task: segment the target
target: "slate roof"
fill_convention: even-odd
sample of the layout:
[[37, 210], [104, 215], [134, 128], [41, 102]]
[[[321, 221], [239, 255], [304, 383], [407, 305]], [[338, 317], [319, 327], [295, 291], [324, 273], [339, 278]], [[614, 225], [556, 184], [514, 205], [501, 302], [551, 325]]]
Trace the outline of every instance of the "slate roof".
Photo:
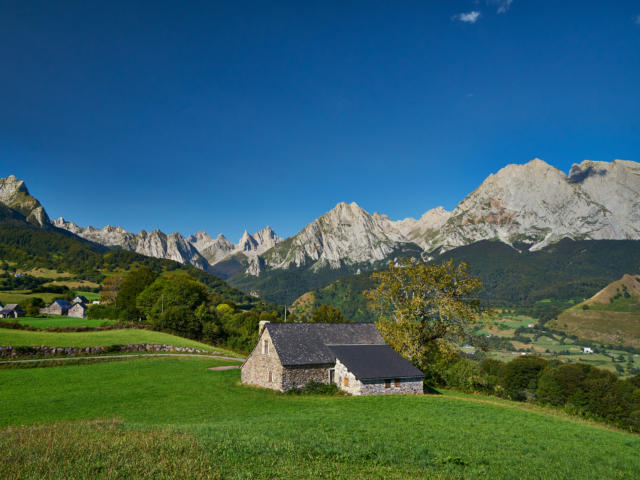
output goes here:
[[418, 369], [387, 345], [330, 345], [329, 347], [340, 362], [360, 380], [414, 378], [418, 377], [423, 378], [424, 374]]
[[22, 310], [19, 306], [18, 304], [7, 304], [7, 305], [0, 309], [0, 314], [7, 314], [15, 312], [15, 311], [22, 312]]
[[285, 366], [323, 364], [335, 364], [335, 353], [327, 346], [337, 344], [384, 345], [385, 343], [374, 324], [368, 323], [334, 324], [312, 323], [267, 323], [265, 327], [269, 334], [281, 362]]
[[54, 303], [57, 303], [60, 307], [64, 309], [68, 309], [71, 308], [72, 304], [69, 301], [65, 300], [55, 300]]
[[[74, 298], [74, 303], [88, 303], [88, 301], [86, 297], [81, 295], [79, 295]], [[75, 300], [78, 299], [78, 301]]]

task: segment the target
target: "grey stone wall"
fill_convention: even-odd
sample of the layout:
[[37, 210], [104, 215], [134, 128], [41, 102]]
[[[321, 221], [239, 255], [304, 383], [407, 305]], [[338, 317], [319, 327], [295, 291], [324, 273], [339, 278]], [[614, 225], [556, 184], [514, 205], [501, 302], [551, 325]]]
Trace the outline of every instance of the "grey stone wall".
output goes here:
[[[241, 380], [243, 384], [254, 385], [279, 391], [283, 391], [283, 368], [268, 331], [265, 328], [260, 335], [256, 346], [243, 365], [241, 372]], [[267, 340], [268, 352], [263, 350], [264, 340]], [[271, 381], [269, 381], [269, 373], [271, 373]]]
[[[340, 362], [338, 358], [335, 365], [335, 382], [341, 390], [343, 390], [352, 395], [361, 395], [361, 382], [357, 379], [353, 373], [349, 372], [346, 366]], [[349, 381], [345, 383], [345, 377]]]
[[[339, 388], [353, 395], [370, 395], [393, 394], [423, 394], [423, 383], [422, 378], [412, 378], [398, 379], [390, 378], [390, 387], [386, 388], [386, 379], [374, 380], [366, 380], [362, 381], [356, 378], [354, 374], [348, 370], [346, 366], [337, 359], [335, 369], [335, 380]], [[348, 378], [348, 385], [345, 385], [344, 378]], [[400, 381], [397, 387], [396, 380]]]
[[85, 318], [86, 314], [86, 309], [79, 305], [80, 304], [75, 304], [70, 310], [69, 308], [68, 315], [69, 317], [80, 318]]
[[40, 357], [53, 357], [83, 355], [90, 355], [119, 352], [123, 353], [152, 352], [196, 353], [207, 353], [206, 350], [198, 349], [191, 347], [178, 347], [162, 344], [129, 344], [125, 345], [96, 346], [90, 347], [66, 347], [44, 346], [0, 346], [0, 358], [17, 358]]
[[390, 388], [386, 388], [385, 384], [385, 380], [365, 381], [361, 381], [361, 395], [399, 394], [423, 394], [423, 378], [409, 378], [407, 379], [399, 379], [399, 386], [396, 386], [395, 379], [391, 379]]
[[300, 388], [305, 386], [311, 380], [322, 383], [329, 383], [329, 370], [333, 365], [328, 365], [283, 367], [283, 390], [285, 391], [295, 387]]

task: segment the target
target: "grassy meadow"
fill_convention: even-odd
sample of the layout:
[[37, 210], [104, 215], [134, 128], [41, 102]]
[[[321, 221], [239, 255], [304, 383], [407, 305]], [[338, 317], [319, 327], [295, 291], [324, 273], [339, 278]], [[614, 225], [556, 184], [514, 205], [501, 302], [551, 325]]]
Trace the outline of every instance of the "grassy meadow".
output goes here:
[[0, 291], [0, 302], [6, 304], [4, 305], [13, 303], [16, 304], [21, 304], [30, 299], [36, 297], [41, 298], [46, 304], [50, 304], [54, 300], [60, 298], [60, 294], [52, 293], [30, 293], [30, 290], [24, 291], [18, 291], [14, 290], [12, 291]]
[[[61, 327], [77, 327], [81, 326], [94, 327], [116, 324], [117, 322], [113, 320], [92, 319], [84, 318], [78, 318], [63, 316], [56, 316], [53, 315], [45, 317], [20, 317], [16, 319], [9, 319], [10, 321], [20, 323], [20, 324], [42, 329]], [[1, 325], [2, 320], [0, 320]]]
[[37, 346], [41, 345], [61, 347], [80, 347], [146, 343], [155, 344], [165, 344], [175, 346], [197, 348], [212, 352], [222, 352], [230, 354], [231, 352], [213, 347], [200, 342], [195, 341], [161, 332], [139, 329], [126, 329], [80, 332], [54, 332], [19, 330], [0, 328], [0, 345], [25, 346]]
[[207, 368], [225, 363], [203, 358], [146, 358], [133, 361], [47, 368], [0, 370], [0, 446], [5, 460], [0, 465], [0, 478], [411, 478], [582, 478], [637, 478], [640, 467], [640, 437], [565, 417], [562, 413], [485, 397], [457, 394], [414, 396], [346, 397], [292, 396], [239, 385], [239, 370], [212, 371]]

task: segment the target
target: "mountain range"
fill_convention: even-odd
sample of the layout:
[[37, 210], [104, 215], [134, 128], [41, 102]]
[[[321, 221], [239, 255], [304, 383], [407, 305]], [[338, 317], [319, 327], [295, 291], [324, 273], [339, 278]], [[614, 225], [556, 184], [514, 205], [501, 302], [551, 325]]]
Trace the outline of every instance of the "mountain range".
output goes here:
[[[340, 203], [331, 210], [310, 223], [294, 236], [282, 240], [269, 226], [251, 235], [246, 231], [238, 243], [232, 243], [221, 234], [215, 238], [201, 231], [186, 238], [178, 233], [166, 234], [158, 230], [134, 234], [116, 226], [83, 228], [72, 222], [59, 218], [51, 222], [41, 204], [29, 194], [24, 183], [12, 176], [0, 180], [0, 201], [35, 225], [64, 229], [87, 240], [109, 247], [119, 247], [149, 256], [174, 260], [206, 270], [228, 280], [231, 284], [258, 295], [286, 300], [345, 274], [371, 270], [403, 255], [427, 259], [455, 248], [484, 240], [498, 240], [520, 251], [536, 251], [567, 237], [575, 240], [640, 239], [640, 164], [632, 161], [616, 160], [609, 162], [586, 161], [573, 165], [568, 175], [537, 158], [527, 163], [508, 165], [486, 179], [451, 211], [439, 207], [429, 210], [418, 219], [410, 218], [395, 221], [383, 214], [367, 212], [355, 203]], [[294, 285], [289, 285], [293, 276], [297, 279]]]

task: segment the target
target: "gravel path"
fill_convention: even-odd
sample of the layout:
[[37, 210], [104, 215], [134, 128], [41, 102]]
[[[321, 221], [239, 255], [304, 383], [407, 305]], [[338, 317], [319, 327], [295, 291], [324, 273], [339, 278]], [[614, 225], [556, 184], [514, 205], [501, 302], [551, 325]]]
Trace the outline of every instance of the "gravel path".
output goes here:
[[143, 357], [197, 357], [244, 362], [243, 361], [245, 360], [240, 358], [216, 355], [194, 354], [182, 354], [160, 353], [152, 353], [148, 354], [133, 354], [113, 355], [91, 356], [82, 356], [58, 358], [27, 359], [3, 361], [0, 361], [0, 364], [37, 362], [58, 361], [66, 361], [82, 359], [128, 358]]

